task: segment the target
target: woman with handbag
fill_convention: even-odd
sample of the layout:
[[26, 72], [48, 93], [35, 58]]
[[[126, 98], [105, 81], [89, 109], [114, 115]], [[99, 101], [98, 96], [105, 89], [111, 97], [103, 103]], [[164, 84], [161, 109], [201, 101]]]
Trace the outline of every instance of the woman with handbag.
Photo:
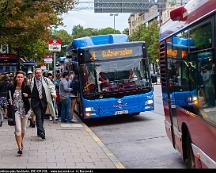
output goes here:
[[16, 152], [20, 155], [22, 155], [23, 145], [23, 141], [26, 130], [27, 122], [28, 122], [28, 118], [30, 115], [31, 114], [29, 97], [30, 97], [31, 92], [30, 88], [26, 83], [24, 79], [25, 79], [25, 73], [22, 71], [17, 71], [14, 80], [14, 84], [11, 86], [10, 87], [8, 93], [8, 102], [12, 104], [14, 108], [15, 114], [15, 137], [18, 148], [18, 152]]

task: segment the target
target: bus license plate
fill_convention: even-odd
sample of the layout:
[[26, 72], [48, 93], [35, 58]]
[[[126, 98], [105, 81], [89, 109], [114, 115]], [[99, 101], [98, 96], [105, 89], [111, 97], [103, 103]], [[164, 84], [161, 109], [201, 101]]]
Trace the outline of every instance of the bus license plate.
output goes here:
[[116, 111], [115, 114], [115, 115], [128, 114], [128, 110], [124, 110], [120, 111]]

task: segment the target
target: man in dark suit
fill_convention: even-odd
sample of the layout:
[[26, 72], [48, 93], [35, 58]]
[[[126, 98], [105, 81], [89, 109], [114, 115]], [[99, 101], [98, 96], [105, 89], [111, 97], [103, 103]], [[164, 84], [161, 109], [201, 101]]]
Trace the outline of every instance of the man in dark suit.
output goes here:
[[47, 110], [49, 110], [51, 115], [55, 112], [52, 102], [53, 97], [55, 100], [56, 96], [55, 85], [47, 78], [44, 77], [43, 78], [41, 69], [36, 69], [35, 72], [35, 76], [32, 80], [31, 85], [31, 92], [32, 90], [31, 97], [31, 107], [33, 111], [36, 116], [37, 136], [42, 137], [40, 138], [45, 139], [45, 131], [43, 125], [44, 120], [44, 116], [47, 112]]

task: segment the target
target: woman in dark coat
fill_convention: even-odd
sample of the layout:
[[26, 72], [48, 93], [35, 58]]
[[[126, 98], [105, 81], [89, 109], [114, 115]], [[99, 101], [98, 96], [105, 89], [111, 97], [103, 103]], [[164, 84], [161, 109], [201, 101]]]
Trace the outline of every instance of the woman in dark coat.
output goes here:
[[[16, 75], [14, 79], [14, 84], [11, 86], [10, 87], [8, 93], [8, 101], [13, 104], [15, 111], [15, 123], [16, 121], [15, 130], [15, 137], [17, 144], [18, 148], [18, 152], [16, 152], [20, 155], [22, 154], [23, 146], [23, 141], [26, 130], [27, 123], [28, 121], [28, 117], [29, 117], [31, 113], [30, 106], [29, 98], [31, 93], [30, 87], [26, 84], [25, 79], [25, 73], [22, 71], [17, 71]], [[10, 95], [11, 93], [12, 100], [10, 100]]]

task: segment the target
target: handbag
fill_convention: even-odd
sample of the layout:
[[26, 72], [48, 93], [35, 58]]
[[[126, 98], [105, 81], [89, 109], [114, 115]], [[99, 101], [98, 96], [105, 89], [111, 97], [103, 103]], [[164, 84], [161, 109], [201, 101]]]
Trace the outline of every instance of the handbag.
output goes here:
[[10, 98], [9, 103], [7, 109], [8, 123], [9, 126], [14, 126], [16, 124], [15, 121], [15, 110], [13, 104], [11, 93], [10, 89], [9, 91], [9, 100]]

